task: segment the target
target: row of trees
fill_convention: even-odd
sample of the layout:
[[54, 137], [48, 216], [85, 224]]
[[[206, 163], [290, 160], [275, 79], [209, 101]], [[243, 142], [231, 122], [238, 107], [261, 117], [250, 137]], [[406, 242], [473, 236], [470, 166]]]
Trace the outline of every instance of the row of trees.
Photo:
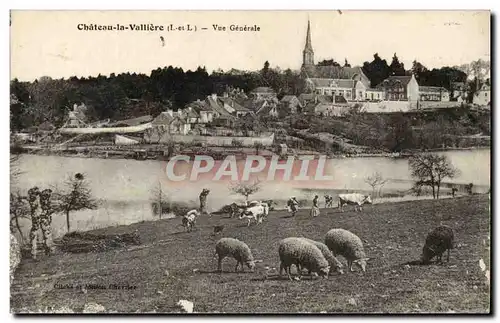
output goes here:
[[461, 147], [467, 144], [463, 137], [481, 133], [487, 135], [491, 134], [491, 119], [489, 113], [472, 111], [466, 107], [450, 109], [443, 111], [435, 111], [407, 113], [376, 114], [359, 112], [347, 114], [344, 118], [318, 117], [314, 116], [297, 118], [291, 121], [292, 127], [300, 129], [314, 129], [314, 132], [325, 132], [350, 139], [354, 145], [366, 146], [387, 151], [397, 152], [413, 149], [429, 149], [447, 147]]
[[[12, 80], [10, 85], [11, 99], [11, 126], [13, 130], [18, 130], [49, 121], [57, 126], [62, 125], [73, 104], [83, 102], [87, 107], [88, 122], [109, 118], [116, 120], [150, 114], [155, 116], [165, 109], [171, 107], [175, 109], [183, 107], [188, 103], [203, 98], [212, 93], [220, 94], [228, 87], [241, 89], [247, 93], [258, 86], [270, 86], [281, 96], [287, 94], [300, 94], [305, 86], [299, 72], [288, 69], [272, 68], [267, 60], [260, 71], [243, 71], [231, 70], [226, 72], [217, 70], [209, 74], [203, 66], [193, 71], [169, 66], [153, 70], [150, 75], [131, 73], [112, 74], [108, 76], [71, 77], [67, 79], [52, 79], [48, 77], [42, 77], [32, 82], [21, 82], [16, 79]], [[428, 70], [420, 63], [415, 61], [411, 69], [407, 71], [395, 53], [390, 64], [376, 53], [372, 61], [364, 63], [362, 67], [374, 87], [390, 75], [408, 75], [414, 72], [421, 85], [440, 86], [450, 89], [452, 82], [465, 82], [469, 74], [476, 76], [472, 90], [478, 88], [483, 80], [486, 63]], [[321, 61], [319, 65], [342, 66], [332, 59]], [[345, 59], [344, 67], [350, 67], [349, 63]]]
[[[420, 195], [424, 187], [431, 188], [433, 199], [439, 199], [443, 180], [446, 178], [452, 179], [461, 173], [455, 168], [447, 157], [443, 155], [428, 153], [423, 153], [411, 157], [408, 162], [412, 177], [414, 178], [415, 182], [411, 190], [418, 195]], [[365, 182], [371, 187], [373, 196], [380, 196], [381, 189], [386, 184], [388, 180], [383, 178], [379, 172], [375, 172], [375, 173], [365, 178]], [[472, 194], [472, 183], [468, 185], [469, 194]], [[453, 196], [458, 188], [453, 187], [452, 190]]]
[[12, 80], [10, 85], [11, 95], [11, 129], [19, 130], [48, 121], [57, 126], [61, 126], [65, 120], [74, 103], [84, 103], [87, 107], [86, 115], [89, 122], [110, 118], [116, 120], [136, 117], [148, 114], [155, 116], [168, 108], [178, 109], [193, 101], [204, 98], [211, 93], [221, 94], [228, 87], [241, 89], [247, 93], [258, 86], [268, 86], [273, 88], [279, 93], [289, 93], [298, 94], [301, 90], [301, 80], [299, 74], [288, 69], [282, 72], [279, 68], [271, 69], [267, 61], [262, 71], [237, 73], [218, 71], [208, 74], [205, 68], [200, 67], [194, 71], [184, 72], [181, 68], [167, 67], [153, 70], [150, 75], [132, 73], [112, 74], [108, 77], [100, 75], [96, 77], [60, 79], [55, 80], [48, 77], [43, 77], [33, 82], [21, 82], [16, 79]]
[[[71, 212], [87, 209], [97, 209], [99, 202], [93, 196], [88, 184], [83, 174], [77, 173], [66, 180], [62, 189], [56, 187], [52, 187], [51, 212], [53, 216], [59, 214], [65, 215], [67, 231], [70, 232], [71, 228], [70, 223], [70, 216]], [[31, 221], [31, 212], [27, 196], [18, 188], [18, 180], [22, 173], [19, 168], [20, 155], [11, 155], [10, 160], [11, 171], [10, 172], [11, 185], [10, 202], [10, 228], [12, 233], [17, 232], [22, 241], [26, 241], [24, 235], [20, 221], [22, 219], [26, 219]]]

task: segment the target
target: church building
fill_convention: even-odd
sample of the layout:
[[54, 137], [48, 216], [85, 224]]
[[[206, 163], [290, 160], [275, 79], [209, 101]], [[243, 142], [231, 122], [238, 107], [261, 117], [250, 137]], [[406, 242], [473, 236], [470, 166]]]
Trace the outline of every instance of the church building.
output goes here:
[[366, 91], [371, 88], [370, 81], [359, 66], [353, 67], [344, 67], [335, 65], [325, 66], [315, 65], [314, 60], [314, 51], [312, 46], [312, 42], [310, 21], [308, 21], [305, 46], [303, 52], [303, 61], [301, 69], [301, 77], [306, 81], [306, 91], [322, 95], [342, 95], [348, 100], [363, 100], [367, 99], [367, 95]]

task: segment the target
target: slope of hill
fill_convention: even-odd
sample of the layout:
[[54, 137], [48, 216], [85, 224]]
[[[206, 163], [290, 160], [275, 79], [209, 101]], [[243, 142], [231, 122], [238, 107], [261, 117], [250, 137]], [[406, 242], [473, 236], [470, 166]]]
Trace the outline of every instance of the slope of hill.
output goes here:
[[[97, 253], [67, 254], [59, 253], [36, 262], [25, 258], [17, 271], [15, 280], [11, 288], [11, 305], [13, 313], [65, 306], [80, 312], [86, 303], [95, 302], [102, 305], [107, 311], [130, 312], [174, 312], [177, 301], [184, 299], [193, 301], [195, 312], [244, 313], [330, 312], [355, 313], [461, 312], [488, 313], [490, 306], [490, 289], [479, 266], [479, 260], [483, 259], [489, 268], [490, 204], [489, 195], [475, 195], [453, 199], [399, 202], [366, 206], [362, 212], [353, 212], [352, 208], [341, 214], [337, 209], [322, 210], [319, 217], [311, 219], [308, 209], [302, 209], [293, 219], [284, 211], [273, 211], [262, 225], [246, 227], [246, 221], [226, 218], [222, 215], [199, 219], [196, 230], [187, 234], [180, 225], [181, 219], [171, 219], [96, 230], [94, 234], [117, 234], [137, 231], [142, 239], [140, 246]], [[279, 280], [273, 267], [279, 270], [277, 246], [280, 239], [290, 236], [303, 236], [322, 241], [326, 232], [335, 227], [345, 228], [357, 234], [363, 239], [369, 260], [366, 274], [357, 272], [331, 276], [327, 279], [305, 277], [300, 281]], [[455, 228], [457, 248], [452, 251], [450, 263], [425, 266], [405, 264], [418, 259], [427, 233], [441, 223]], [[214, 243], [221, 236], [234, 237], [245, 241], [252, 249], [255, 259], [261, 260], [254, 272], [233, 273], [235, 261], [229, 258], [224, 261], [222, 274], [215, 272], [218, 263], [214, 257]], [[225, 224], [224, 232], [216, 238], [211, 236], [214, 225]]]

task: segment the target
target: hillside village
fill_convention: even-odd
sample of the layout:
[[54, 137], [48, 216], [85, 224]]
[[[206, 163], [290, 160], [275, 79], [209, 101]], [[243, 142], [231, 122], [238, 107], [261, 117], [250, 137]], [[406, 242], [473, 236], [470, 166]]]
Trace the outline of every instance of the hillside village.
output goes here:
[[[247, 91], [227, 85], [221, 94], [214, 93], [180, 107], [163, 107], [158, 115], [145, 115], [130, 119], [113, 121], [109, 119], [87, 123], [85, 102], [75, 103], [67, 115], [66, 121], [62, 127], [56, 127], [47, 121], [14, 134], [18, 142], [43, 144], [60, 150], [71, 146], [92, 145], [136, 146], [145, 145], [183, 145], [221, 147], [275, 147], [275, 152], [286, 153], [287, 147], [324, 152], [324, 143], [334, 150], [345, 152], [356, 146], [360, 146], [359, 141], [351, 145], [352, 139], [342, 131], [321, 131], [319, 125], [311, 126], [319, 119], [321, 123], [328, 118], [349, 123], [348, 118], [358, 114], [372, 114], [385, 120], [383, 114], [402, 113], [410, 116], [416, 112], [463, 108], [485, 110], [490, 109], [491, 91], [489, 79], [475, 92], [471, 103], [466, 102], [467, 90], [465, 82], [451, 83], [451, 92], [444, 87], [419, 85], [415, 75], [391, 75], [377, 84], [373, 84], [360, 66], [351, 67], [346, 62], [345, 66], [315, 64], [309, 22], [307, 32], [300, 75], [304, 85], [302, 93], [297, 95], [289, 94], [282, 95], [269, 86], [260, 86]], [[489, 144], [489, 132], [464, 133], [462, 137], [476, 136], [474, 143]], [[457, 141], [448, 145], [442, 144], [441, 148], [464, 146], [462, 138], [461, 143]], [[365, 117], [364, 125], [377, 121], [370, 117]], [[18, 104], [16, 96], [11, 95], [11, 106]]]

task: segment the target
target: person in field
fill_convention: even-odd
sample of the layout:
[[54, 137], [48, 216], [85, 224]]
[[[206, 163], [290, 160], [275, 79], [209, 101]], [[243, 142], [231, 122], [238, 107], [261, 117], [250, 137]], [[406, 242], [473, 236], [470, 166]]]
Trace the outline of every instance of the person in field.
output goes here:
[[200, 204], [200, 213], [202, 214], [206, 214], [210, 216], [212, 215], [207, 211], [207, 207], [206, 203], [207, 201], [207, 197], [210, 192], [211, 191], [207, 189], [203, 189], [199, 196]]
[[311, 216], [316, 217], [320, 215], [319, 204], [319, 196], [317, 195], [316, 194], [313, 200], [313, 204], [311, 210]]
[[287, 206], [288, 212], [292, 213], [292, 216], [296, 216], [295, 215], [299, 208], [298, 206], [299, 204], [295, 197], [293, 197], [287, 201]]

